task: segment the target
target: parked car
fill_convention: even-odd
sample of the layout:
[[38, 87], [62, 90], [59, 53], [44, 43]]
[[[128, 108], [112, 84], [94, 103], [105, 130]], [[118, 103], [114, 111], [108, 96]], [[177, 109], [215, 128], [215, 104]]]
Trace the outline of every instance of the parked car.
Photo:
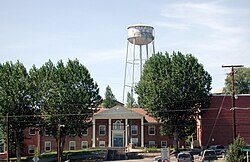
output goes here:
[[165, 159], [160, 156], [157, 156], [153, 158], [153, 162], [170, 162], [169, 159]]
[[213, 161], [218, 159], [216, 153], [213, 149], [205, 149], [207, 150], [203, 150], [200, 154], [200, 156], [199, 161], [202, 162], [208, 162]]
[[222, 155], [224, 157], [226, 154], [226, 148], [222, 145], [213, 145], [208, 148], [211, 149], [215, 150], [215, 151], [217, 155]]
[[194, 158], [192, 153], [188, 151], [184, 151], [186, 152], [180, 152], [177, 156], [177, 162], [194, 162]]
[[153, 158], [153, 162], [162, 162], [162, 160], [161, 156], [157, 156]]

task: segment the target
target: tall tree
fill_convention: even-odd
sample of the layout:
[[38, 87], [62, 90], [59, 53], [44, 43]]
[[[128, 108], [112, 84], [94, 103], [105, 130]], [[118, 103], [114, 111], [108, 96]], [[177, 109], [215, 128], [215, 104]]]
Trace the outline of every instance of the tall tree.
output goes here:
[[132, 96], [130, 92], [127, 93], [127, 98], [126, 107], [129, 108], [137, 107], [139, 105], [137, 105], [135, 100], [133, 96]]
[[117, 104], [117, 100], [112, 92], [111, 88], [109, 87], [111, 86], [107, 86], [106, 88], [105, 95], [105, 99], [103, 101], [103, 106], [107, 108], [109, 108], [113, 107]]
[[[250, 92], [250, 68], [237, 68], [236, 70], [235, 68], [234, 84], [235, 94], [249, 94]], [[226, 77], [225, 82], [225, 87], [223, 88], [223, 92], [227, 94], [228, 94], [232, 93], [232, 77], [231, 73]]]
[[[14, 64], [11, 62], [7, 62], [4, 64], [0, 64], [0, 112], [2, 116], [8, 115], [9, 119], [8, 121], [9, 135], [9, 141], [10, 147], [12, 151], [16, 150], [17, 162], [21, 160], [20, 156], [20, 152], [22, 149], [22, 145], [24, 138], [23, 134], [23, 130], [31, 125], [35, 120], [34, 116], [35, 108], [33, 105], [33, 101], [30, 89], [29, 76], [27, 71], [23, 64], [18, 61]], [[0, 126], [4, 127], [6, 126], [6, 122]], [[2, 128], [3, 130], [6, 128]]]
[[[91, 124], [91, 118], [102, 100], [99, 94], [99, 90], [98, 85], [94, 82], [85, 66], [81, 65], [78, 60], [69, 60], [65, 66], [62, 61], [59, 61], [56, 66], [50, 61], [46, 63], [39, 69], [33, 67], [30, 72], [31, 78], [33, 78], [34, 84], [35, 85], [40, 88], [41, 92], [37, 98], [38, 104], [41, 105], [41, 113], [43, 114], [43, 118], [41, 118], [45, 121], [41, 124], [45, 127], [44, 131], [46, 131], [55, 137], [57, 141], [61, 143], [60, 145], [62, 146], [60, 151], [62, 153], [66, 135], [75, 136], [81, 136], [82, 132], [88, 128]], [[58, 131], [60, 128], [60, 136], [58, 136]]]
[[173, 135], [176, 149], [178, 149], [178, 138], [187, 136], [191, 134], [190, 128], [194, 131], [196, 120], [199, 113], [199, 108], [207, 108], [210, 100], [211, 80], [211, 76], [204, 69], [195, 57], [190, 54], [184, 56], [181, 52], [175, 53], [175, 52], [170, 56], [166, 51], [165, 55], [161, 53], [154, 54], [145, 64], [142, 76], [136, 88], [136, 92], [138, 95], [138, 99], [139, 105], [143, 107], [152, 115], [162, 123], [162, 132], [169, 135]]

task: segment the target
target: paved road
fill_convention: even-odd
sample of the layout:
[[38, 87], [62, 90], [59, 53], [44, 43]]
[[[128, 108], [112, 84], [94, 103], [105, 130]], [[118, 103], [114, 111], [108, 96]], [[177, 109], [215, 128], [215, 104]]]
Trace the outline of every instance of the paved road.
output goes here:
[[[117, 160], [114, 162], [152, 162], [153, 161], [153, 157], [151, 158], [137, 159], [131, 160], [133, 159], [129, 160]], [[170, 162], [177, 162], [176, 158], [173, 156], [170, 157]], [[220, 158], [215, 162], [225, 162], [225, 159]], [[198, 156], [196, 157], [195, 158], [195, 162], [198, 162], [199, 161], [198, 158], [199, 160]]]

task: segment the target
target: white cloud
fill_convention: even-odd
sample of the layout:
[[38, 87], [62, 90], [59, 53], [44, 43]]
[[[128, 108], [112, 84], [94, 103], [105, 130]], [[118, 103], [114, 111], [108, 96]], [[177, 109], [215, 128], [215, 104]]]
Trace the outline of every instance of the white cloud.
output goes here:
[[249, 19], [250, 15], [250, 9], [246, 6], [239, 6], [243, 4], [236, 2], [237, 5], [227, 3], [227, 1], [212, 1], [206, 2], [202, 1], [196, 2], [186, 2], [168, 4], [163, 7], [160, 14], [162, 19], [155, 23], [160, 30], [164, 29], [165, 32], [159, 36], [165, 41], [157, 41], [157, 46], [163, 48], [167, 48], [168, 51], [174, 51], [179, 50], [184, 53], [193, 53], [211, 74], [213, 78], [213, 87], [217, 88], [223, 86], [224, 78], [223, 80], [225, 68], [222, 71], [221, 64], [243, 64], [247, 67], [249, 67], [250, 54], [248, 49], [250, 45], [250, 23]]

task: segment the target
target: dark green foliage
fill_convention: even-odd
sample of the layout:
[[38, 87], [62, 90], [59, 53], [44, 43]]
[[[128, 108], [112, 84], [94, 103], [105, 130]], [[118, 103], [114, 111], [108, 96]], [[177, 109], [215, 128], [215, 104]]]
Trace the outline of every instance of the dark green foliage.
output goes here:
[[227, 162], [242, 162], [245, 156], [243, 152], [240, 150], [246, 146], [246, 144], [243, 138], [238, 136], [234, 142], [233, 144], [230, 144], [228, 150], [227, 148], [227, 153], [226, 158]]
[[[234, 83], [235, 94], [249, 94], [250, 92], [250, 68], [235, 68]], [[223, 89], [224, 93], [229, 94], [233, 93], [232, 92], [232, 77], [231, 73], [230, 73], [225, 80], [225, 87]]]
[[107, 85], [105, 95], [105, 99], [103, 101], [103, 106], [106, 108], [110, 108], [114, 107], [117, 103], [117, 101], [113, 93], [112, 92], [111, 88], [108, 86]]
[[[15, 151], [16, 149], [17, 157], [19, 157], [21, 148], [22, 150], [22, 143], [24, 138], [23, 135], [23, 130], [29, 126], [33, 124], [36, 119], [33, 115], [34, 115], [36, 111], [36, 107], [32, 106], [34, 105], [32, 92], [30, 88], [29, 76], [27, 72], [25, 67], [19, 61], [14, 64], [11, 62], [7, 62], [4, 64], [0, 64], [0, 112], [1, 116], [6, 116], [8, 113], [9, 119], [9, 132], [10, 132], [9, 136], [10, 148]], [[6, 124], [5, 119], [2, 124], [2, 130], [6, 130]]]
[[30, 72], [34, 88], [39, 90], [36, 95], [37, 99], [37, 106], [40, 107], [40, 110], [43, 115], [41, 121], [41, 127], [46, 129], [49, 132], [58, 140], [58, 125], [64, 125], [64, 127], [61, 127], [61, 140], [64, 144], [64, 139], [68, 134], [73, 136], [77, 135], [81, 136], [82, 130], [87, 128], [87, 127], [91, 126], [91, 118], [102, 100], [99, 94], [99, 90], [98, 85], [94, 82], [85, 66], [81, 65], [78, 60], [69, 60], [65, 66], [62, 61], [59, 61], [56, 66], [50, 61], [46, 63], [39, 69], [33, 67]]
[[[61, 141], [64, 142], [65, 137], [68, 135], [76, 135], [81, 136], [82, 131], [91, 125], [91, 119], [94, 112], [96, 112], [98, 107], [102, 100], [100, 95], [98, 86], [91, 77], [87, 69], [76, 60], [69, 60], [65, 66], [61, 61], [55, 65], [50, 61], [46, 63], [39, 69], [34, 66], [32, 68], [28, 73], [23, 65], [19, 62], [16, 63], [8, 62], [4, 64], [0, 64], [0, 113], [3, 118], [9, 113], [9, 119], [10, 141], [12, 151], [19, 151], [22, 149], [23, 135], [23, 130], [31, 126], [40, 127], [41, 132], [45, 130], [49, 132], [58, 140], [58, 125], [65, 125], [61, 129]], [[1, 130], [5, 130], [6, 122], [2, 120]]]
[[143, 107], [152, 115], [162, 123], [162, 132], [165, 134], [171, 135], [175, 132], [180, 137], [184, 137], [190, 135], [195, 131], [196, 119], [200, 112], [199, 109], [208, 107], [210, 101], [211, 77], [204, 69], [195, 57], [190, 54], [184, 55], [179, 52], [170, 56], [167, 52], [165, 54], [159, 53], [155, 54], [145, 63], [143, 73], [140, 81], [136, 89], [138, 96], [138, 104]]
[[127, 99], [126, 106], [127, 108], [131, 108], [138, 107], [138, 105], [137, 105], [135, 100], [133, 96], [132, 97], [131, 93], [128, 92], [127, 95]]

